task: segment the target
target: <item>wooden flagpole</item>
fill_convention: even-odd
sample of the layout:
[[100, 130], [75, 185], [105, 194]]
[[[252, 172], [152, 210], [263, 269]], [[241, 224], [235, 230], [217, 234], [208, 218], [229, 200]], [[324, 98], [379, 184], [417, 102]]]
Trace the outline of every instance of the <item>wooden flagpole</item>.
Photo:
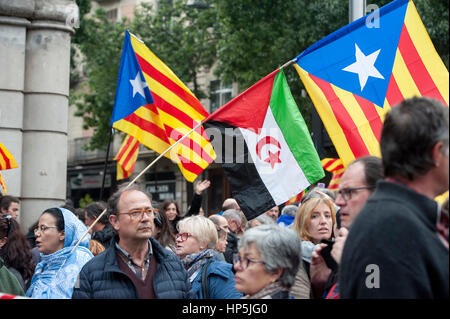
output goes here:
[[[172, 145], [168, 148], [156, 158], [145, 168], [124, 188], [124, 190], [128, 189], [130, 186], [134, 184], [139, 177], [140, 177], [149, 169], [160, 159], [172, 149], [185, 138], [188, 136], [203, 124], [203, 121], [200, 121], [197, 125]], [[97, 218], [90, 226], [79, 240], [70, 253], [72, 253], [79, 245], [96, 223], [100, 220], [102, 216], [106, 213], [107, 210], [106, 207], [103, 211]], [[61, 267], [64, 265], [65, 261], [64, 262]]]

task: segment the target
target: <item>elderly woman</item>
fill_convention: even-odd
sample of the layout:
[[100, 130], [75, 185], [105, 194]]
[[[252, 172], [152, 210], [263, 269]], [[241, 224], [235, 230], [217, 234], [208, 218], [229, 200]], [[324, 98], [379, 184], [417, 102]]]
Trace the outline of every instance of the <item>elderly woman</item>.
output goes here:
[[245, 232], [239, 243], [239, 253], [235, 255], [234, 260], [235, 277], [236, 289], [245, 294], [245, 299], [285, 299], [289, 298], [289, 290], [293, 284], [301, 261], [300, 253], [301, 247], [301, 242], [297, 234], [293, 230], [275, 225], [259, 225], [261, 226], [251, 228]]
[[302, 257], [305, 263], [308, 272], [309, 274], [309, 265], [311, 261], [311, 256], [317, 244], [318, 246], [322, 239], [332, 240], [333, 236], [333, 231], [335, 223], [335, 208], [334, 201], [329, 196], [322, 192], [316, 190], [310, 192], [299, 207], [298, 212], [291, 227], [298, 233], [302, 241]]
[[178, 226], [179, 233], [175, 236], [177, 244], [176, 253], [182, 260], [188, 273], [195, 296], [199, 299], [236, 299], [242, 296], [234, 287], [234, 276], [232, 270], [232, 265], [218, 260], [214, 255], [214, 248], [218, 239], [217, 231], [213, 222], [204, 216], [197, 215], [185, 218], [179, 221]]
[[71, 298], [76, 280], [81, 269], [93, 256], [89, 249], [90, 234], [84, 238], [76, 249], [72, 252], [74, 247], [88, 228], [70, 211], [63, 208], [50, 208], [43, 212], [35, 229], [36, 241], [37, 246], [42, 258], [40, 263], [36, 267], [30, 286], [26, 293], [27, 297], [42, 299], [60, 299]]

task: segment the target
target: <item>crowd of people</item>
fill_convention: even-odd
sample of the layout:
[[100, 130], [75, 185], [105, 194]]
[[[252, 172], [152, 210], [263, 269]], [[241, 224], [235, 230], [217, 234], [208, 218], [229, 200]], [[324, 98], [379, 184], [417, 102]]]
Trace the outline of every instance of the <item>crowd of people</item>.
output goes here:
[[259, 299], [436, 298], [449, 298], [448, 197], [443, 206], [433, 199], [449, 189], [449, 109], [429, 98], [411, 98], [393, 108], [386, 116], [380, 139], [381, 157], [370, 156], [360, 157], [347, 165], [336, 192], [320, 186], [311, 188], [299, 203], [269, 209], [249, 221], [234, 198], [224, 200], [220, 214], [209, 214], [201, 209], [202, 193], [211, 186], [208, 180], [195, 183], [193, 201], [185, 215], [176, 200], [166, 200], [157, 207], [153, 206], [151, 197], [136, 184], [118, 189], [106, 202], [95, 202], [75, 211], [70, 205], [46, 209], [26, 235], [16, 220], [20, 213], [20, 200], [12, 196], [1, 196], [0, 203], [0, 293], [47, 299], [71, 298], [75, 299], [116, 298], [148, 299], [155, 298], [198, 299]]

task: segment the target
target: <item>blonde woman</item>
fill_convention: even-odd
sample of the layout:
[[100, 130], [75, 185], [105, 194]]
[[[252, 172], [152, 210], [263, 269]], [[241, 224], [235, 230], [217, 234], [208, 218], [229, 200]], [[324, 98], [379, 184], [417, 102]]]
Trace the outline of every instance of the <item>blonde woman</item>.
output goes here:
[[329, 196], [322, 192], [318, 191], [311, 191], [310, 195], [301, 203], [293, 223], [292, 227], [298, 234], [302, 241], [302, 259], [306, 262], [308, 267], [311, 261], [311, 255], [316, 245], [318, 245], [322, 239], [332, 240], [333, 236], [333, 231], [336, 220], [336, 214], [334, 202]]
[[218, 240], [218, 234], [214, 223], [209, 219], [203, 216], [197, 215], [180, 220], [177, 227], [179, 232], [176, 236], [176, 241], [177, 245], [176, 252], [184, 264], [188, 274], [196, 298], [201, 299], [232, 299], [241, 298], [242, 294], [235, 289], [234, 284], [234, 275], [232, 271], [232, 265], [218, 260], [214, 253], [214, 249]]

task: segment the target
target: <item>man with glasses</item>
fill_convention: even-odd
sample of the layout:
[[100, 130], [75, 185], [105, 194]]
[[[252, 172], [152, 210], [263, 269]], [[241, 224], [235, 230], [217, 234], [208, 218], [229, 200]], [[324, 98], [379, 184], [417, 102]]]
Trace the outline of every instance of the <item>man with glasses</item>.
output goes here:
[[367, 200], [375, 190], [377, 181], [383, 178], [382, 162], [380, 158], [373, 156], [367, 156], [356, 159], [348, 165], [340, 180], [338, 195], [335, 201], [335, 204], [340, 207], [339, 214], [340, 212], [341, 226], [350, 229], [354, 219], [359, 213], [365, 204]]
[[109, 221], [118, 234], [112, 241], [109, 248], [103, 253], [98, 255], [85, 265], [81, 271], [73, 295], [74, 299], [82, 298], [121, 299], [152, 299], [156, 298], [179, 299], [193, 298], [193, 295], [187, 274], [180, 260], [171, 252], [163, 247], [153, 238], [155, 213], [148, 194], [140, 190], [138, 186], [134, 185], [126, 189], [122, 187], [108, 199], [108, 209]]
[[227, 237], [227, 246], [224, 255], [226, 262], [231, 263], [233, 262], [233, 255], [238, 252], [239, 237], [237, 235], [240, 231], [242, 223], [242, 220], [239, 212], [234, 209], [229, 209], [224, 211], [222, 216], [228, 221], [229, 231]]
[[376, 191], [369, 199], [353, 223], [345, 244], [341, 260], [339, 278], [342, 298], [438, 298], [449, 299], [449, 260], [448, 237], [446, 245], [438, 235], [438, 225], [441, 217], [439, 204], [433, 199], [449, 189], [449, 109], [434, 99], [414, 97], [403, 101], [389, 111], [386, 115], [381, 134], [380, 143], [385, 180], [377, 183]]
[[[377, 181], [383, 179], [383, 173], [382, 162], [380, 158], [373, 156], [365, 156], [357, 159], [348, 165], [340, 181], [338, 195], [335, 200], [335, 204], [339, 207], [339, 211], [341, 222], [341, 227], [337, 232], [331, 252], [331, 256], [339, 266], [343, 249], [348, 235], [348, 231], [351, 227], [354, 220], [357, 216], [375, 190]], [[312, 255], [310, 268], [311, 282], [316, 291], [320, 291], [324, 293], [324, 297], [336, 299], [339, 297], [339, 289], [337, 282], [338, 267], [333, 270], [327, 267], [325, 260], [321, 257], [321, 252], [325, 245], [323, 243]], [[314, 196], [312, 192], [307, 196]]]

